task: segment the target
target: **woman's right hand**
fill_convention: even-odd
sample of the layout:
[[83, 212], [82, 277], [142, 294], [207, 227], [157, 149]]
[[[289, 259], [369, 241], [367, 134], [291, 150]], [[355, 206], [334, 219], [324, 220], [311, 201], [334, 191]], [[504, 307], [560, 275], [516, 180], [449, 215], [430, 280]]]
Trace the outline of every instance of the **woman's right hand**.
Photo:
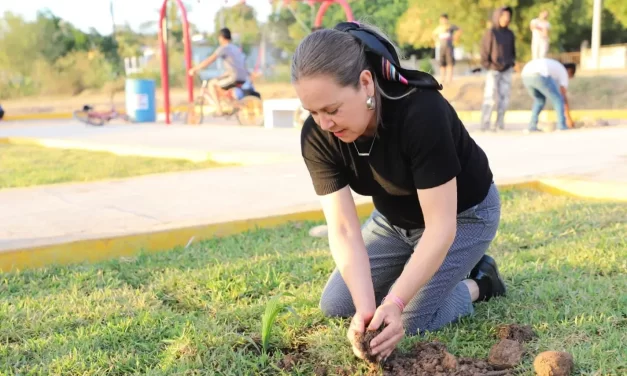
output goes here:
[[352, 346], [352, 350], [357, 357], [361, 359], [365, 359], [365, 354], [362, 353], [359, 346], [356, 341], [356, 334], [365, 332], [367, 326], [370, 322], [374, 316], [374, 312], [356, 312], [351, 321], [348, 331], [347, 336]]

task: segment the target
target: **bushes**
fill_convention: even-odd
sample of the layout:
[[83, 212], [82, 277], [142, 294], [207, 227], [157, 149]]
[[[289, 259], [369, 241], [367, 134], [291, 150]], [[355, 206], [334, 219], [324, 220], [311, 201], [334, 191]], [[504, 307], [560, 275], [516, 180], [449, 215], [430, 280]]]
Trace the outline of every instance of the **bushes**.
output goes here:
[[0, 85], [3, 89], [0, 93], [0, 99], [40, 94], [48, 95], [65, 94], [76, 95], [85, 90], [100, 90], [108, 82], [114, 79], [113, 68], [99, 51], [76, 51], [68, 54], [60, 58], [52, 65], [41, 59], [34, 62], [31, 73], [27, 77], [17, 76], [0, 80]]

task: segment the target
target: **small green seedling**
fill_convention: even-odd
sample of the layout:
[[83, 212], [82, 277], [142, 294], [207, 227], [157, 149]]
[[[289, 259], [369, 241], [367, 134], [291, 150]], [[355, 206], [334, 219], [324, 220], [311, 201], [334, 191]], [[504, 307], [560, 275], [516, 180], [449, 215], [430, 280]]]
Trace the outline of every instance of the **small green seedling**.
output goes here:
[[262, 348], [265, 353], [268, 349], [273, 326], [279, 314], [286, 310], [297, 316], [298, 316], [294, 310], [281, 301], [282, 296], [293, 296], [290, 294], [279, 294], [270, 299], [266, 305], [265, 313], [262, 318], [261, 339]]

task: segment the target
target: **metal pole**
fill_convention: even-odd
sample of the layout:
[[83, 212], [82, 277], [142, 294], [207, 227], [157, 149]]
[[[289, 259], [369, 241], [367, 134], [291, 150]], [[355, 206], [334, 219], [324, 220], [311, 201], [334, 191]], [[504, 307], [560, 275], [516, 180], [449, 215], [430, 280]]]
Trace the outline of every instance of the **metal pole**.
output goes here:
[[591, 47], [591, 51], [592, 63], [593, 69], [598, 70], [600, 67], [600, 56], [599, 51], [601, 43], [601, 26], [602, 4], [602, 0], [594, 0], [593, 7], [593, 19], [592, 30]]
[[111, 0], [110, 3], [110, 13], [112, 24], [112, 33], [114, 40], [115, 38], [116, 28], [114, 16], [114, 7], [113, 0]]

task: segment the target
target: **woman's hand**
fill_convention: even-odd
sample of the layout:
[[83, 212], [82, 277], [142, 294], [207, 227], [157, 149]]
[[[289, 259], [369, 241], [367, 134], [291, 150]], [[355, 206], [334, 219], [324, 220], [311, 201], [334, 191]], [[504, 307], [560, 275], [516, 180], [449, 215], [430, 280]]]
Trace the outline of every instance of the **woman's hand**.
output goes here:
[[376, 356], [379, 361], [387, 358], [395, 349], [404, 336], [405, 332], [402, 321], [401, 310], [395, 303], [386, 301], [378, 307], [368, 327], [369, 330], [377, 330], [384, 322], [386, 325], [385, 329], [370, 342], [372, 355]]
[[352, 346], [352, 350], [357, 357], [361, 359], [365, 359], [365, 354], [362, 353], [359, 346], [356, 341], [356, 333], [364, 333], [367, 325], [372, 319], [374, 315], [372, 312], [368, 313], [363, 313], [357, 312], [353, 317], [350, 324], [347, 336]]

